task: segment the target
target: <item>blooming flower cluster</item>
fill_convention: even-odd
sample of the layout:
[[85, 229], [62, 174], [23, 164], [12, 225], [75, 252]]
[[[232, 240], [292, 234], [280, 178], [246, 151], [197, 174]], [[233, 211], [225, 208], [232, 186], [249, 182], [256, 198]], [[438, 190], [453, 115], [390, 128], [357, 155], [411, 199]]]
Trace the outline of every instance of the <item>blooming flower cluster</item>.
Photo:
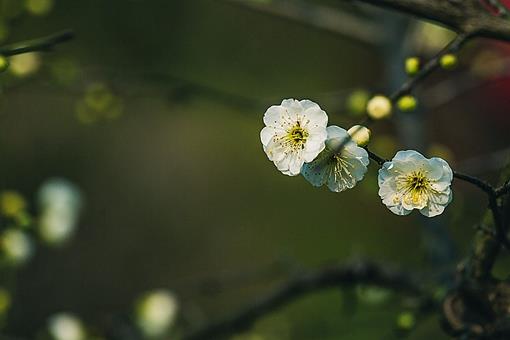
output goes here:
[[269, 158], [283, 174], [294, 176], [301, 174], [313, 185], [318, 186], [327, 185], [330, 190], [338, 192], [354, 187], [357, 181], [361, 180], [366, 172], [368, 163], [368, 153], [362, 148], [358, 147], [345, 130], [337, 126], [327, 127], [328, 116], [316, 103], [306, 100], [287, 99], [282, 101], [281, 105], [271, 106], [264, 115], [265, 126], [262, 130], [260, 135], [264, 150]]
[[[263, 148], [268, 157], [283, 174], [291, 176], [301, 175], [314, 186], [319, 187], [324, 185], [334, 192], [341, 192], [354, 187], [366, 174], [370, 156], [365, 148], [370, 138], [370, 130], [360, 125], [354, 126], [347, 131], [339, 126], [327, 126], [328, 116], [317, 104], [309, 100], [286, 99], [279, 105], [271, 106], [264, 115], [265, 126], [260, 133]], [[447, 162], [439, 158], [427, 159], [416, 150], [398, 151], [393, 160], [384, 162], [378, 176], [379, 194], [383, 202], [390, 211], [398, 215], [406, 215], [416, 208], [423, 216], [432, 217], [441, 214], [452, 199], [451, 183], [453, 178], [453, 173]], [[371, 101], [367, 105], [367, 111], [385, 111], [384, 116], [391, 111], [391, 103], [382, 97]]]

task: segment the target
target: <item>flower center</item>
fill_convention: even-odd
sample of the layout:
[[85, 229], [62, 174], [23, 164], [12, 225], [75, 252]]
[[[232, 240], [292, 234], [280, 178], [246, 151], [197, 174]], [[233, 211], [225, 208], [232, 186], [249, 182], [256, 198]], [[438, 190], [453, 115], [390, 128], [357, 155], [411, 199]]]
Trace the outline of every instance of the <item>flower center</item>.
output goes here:
[[303, 147], [308, 137], [308, 132], [301, 127], [299, 122], [297, 122], [297, 124], [288, 131], [288, 135], [287, 136], [290, 141], [296, 146]]
[[406, 193], [404, 196], [404, 200], [409, 204], [418, 205], [424, 202], [423, 201], [428, 199], [427, 193], [430, 187], [429, 181], [422, 171], [414, 171], [405, 177], [403, 185]]
[[429, 181], [424, 174], [420, 171], [415, 171], [417, 172], [412, 172], [406, 179], [407, 185], [410, 190], [417, 191], [421, 191], [425, 189], [429, 186]]

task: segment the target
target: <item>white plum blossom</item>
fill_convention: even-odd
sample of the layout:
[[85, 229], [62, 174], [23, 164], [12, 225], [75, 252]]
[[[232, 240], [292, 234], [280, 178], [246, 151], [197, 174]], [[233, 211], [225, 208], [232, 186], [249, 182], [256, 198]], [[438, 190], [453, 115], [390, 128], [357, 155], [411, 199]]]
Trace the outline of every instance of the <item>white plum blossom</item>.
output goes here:
[[358, 146], [351, 138], [346, 130], [337, 126], [328, 126], [327, 131], [328, 138], [326, 142], [325, 150], [312, 162], [304, 165], [303, 170], [303, 176], [313, 185], [318, 187], [326, 184], [330, 190], [334, 192], [340, 192], [354, 187], [358, 181], [362, 180], [367, 170], [367, 166], [369, 162], [368, 154], [366, 150]]
[[44, 242], [53, 245], [58, 245], [68, 240], [72, 235], [75, 232], [83, 200], [79, 189], [72, 183], [67, 180], [59, 178], [53, 178], [46, 181], [39, 190], [38, 195], [38, 201], [41, 214], [39, 220], [38, 229], [40, 236]]
[[435, 157], [428, 159], [418, 152], [413, 150], [399, 151], [391, 161], [385, 162], [379, 172], [378, 180], [379, 188], [379, 194], [384, 204], [394, 213], [398, 215], [407, 215], [414, 209], [418, 209], [422, 215], [429, 217], [437, 216], [443, 212], [445, 208], [452, 200], [452, 191], [450, 187], [453, 177], [453, 172], [447, 162], [440, 158]]
[[165, 290], [156, 290], [146, 293], [138, 302], [136, 312], [136, 321], [143, 334], [149, 337], [159, 337], [169, 330], [177, 317], [179, 306], [176, 296], [172, 292]]
[[84, 340], [86, 337], [85, 329], [81, 321], [75, 316], [71, 314], [65, 313], [60, 313], [52, 316], [48, 321], [48, 328], [51, 338], [55, 340]]
[[33, 245], [31, 240], [26, 233], [20, 230], [12, 228], [9, 228], [2, 232], [0, 236], [0, 249], [3, 255], [8, 261], [14, 265], [21, 265], [28, 261], [28, 259], [32, 256], [33, 252]]
[[328, 121], [328, 116], [317, 104], [309, 100], [303, 100], [287, 99], [282, 101], [281, 105], [276, 105], [272, 106], [266, 111], [263, 119], [265, 125], [260, 134], [261, 141], [265, 152], [269, 158], [284, 175], [294, 176], [300, 174], [303, 164], [313, 161], [317, 156], [325, 147], [325, 143], [327, 136], [326, 128]]

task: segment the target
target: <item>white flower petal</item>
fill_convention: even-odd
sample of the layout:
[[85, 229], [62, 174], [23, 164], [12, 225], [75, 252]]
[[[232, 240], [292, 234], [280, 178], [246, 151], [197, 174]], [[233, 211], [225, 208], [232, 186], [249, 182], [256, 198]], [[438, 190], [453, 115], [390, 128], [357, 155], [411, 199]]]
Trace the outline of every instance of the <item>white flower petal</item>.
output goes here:
[[414, 150], [406, 150], [404, 151], [398, 151], [392, 160], [393, 161], [401, 161], [405, 162], [414, 161], [422, 161], [427, 159], [420, 153]]

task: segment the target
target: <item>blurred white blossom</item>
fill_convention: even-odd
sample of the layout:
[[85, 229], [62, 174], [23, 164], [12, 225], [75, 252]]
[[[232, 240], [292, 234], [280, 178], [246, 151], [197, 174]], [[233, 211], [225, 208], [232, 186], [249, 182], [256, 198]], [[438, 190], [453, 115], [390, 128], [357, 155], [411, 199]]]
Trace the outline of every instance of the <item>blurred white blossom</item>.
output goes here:
[[33, 252], [33, 247], [32, 243], [30, 239], [23, 231], [16, 229], [6, 229], [0, 236], [0, 244], [2, 253], [6, 260], [15, 265], [24, 264], [31, 256]]
[[424, 216], [431, 217], [441, 214], [452, 199], [452, 192], [450, 187], [453, 177], [453, 173], [447, 162], [442, 159], [437, 157], [429, 159], [426, 158], [418, 152], [413, 150], [399, 151], [391, 161], [385, 162], [379, 172], [378, 180], [379, 186], [379, 194], [384, 204], [394, 213], [398, 215], [407, 215], [414, 209], [418, 209]]
[[61, 244], [70, 238], [75, 231], [82, 205], [82, 198], [79, 189], [72, 183], [64, 179], [55, 178], [47, 181], [40, 188], [38, 194], [38, 202], [40, 211], [39, 226], [39, 233], [42, 240], [49, 244]]
[[138, 302], [136, 308], [136, 322], [139, 327], [145, 336], [152, 337], [157, 337], [166, 333], [171, 327], [177, 317], [178, 307], [179, 309], [177, 298], [171, 292], [164, 290], [157, 290], [145, 294]]
[[53, 316], [49, 319], [48, 324], [48, 330], [50, 335], [53, 340], [84, 340], [86, 337], [86, 333], [83, 325], [81, 321], [75, 316], [71, 314], [67, 313], [61, 313]]
[[287, 175], [294, 176], [299, 174], [304, 163], [313, 161], [324, 148], [327, 135], [326, 128], [328, 120], [327, 114], [315, 103], [309, 100], [303, 100], [287, 99], [282, 101], [281, 105], [275, 105], [270, 107], [266, 112], [264, 116], [264, 122], [266, 126], [262, 130], [260, 135], [264, 150], [269, 158], [283, 174]]
[[367, 151], [356, 144], [351, 138], [347, 131], [337, 126], [329, 126], [327, 129], [328, 137], [325, 149], [313, 162], [304, 165], [303, 170], [303, 176], [313, 185], [318, 187], [326, 184], [330, 190], [336, 192], [340, 192], [354, 187], [358, 181], [362, 179], [367, 170], [367, 166], [369, 162]]
[[29, 53], [25, 53], [16, 55], [10, 57], [10, 65], [8, 69], [13, 75], [20, 78], [27, 77], [37, 72], [41, 65], [41, 60], [40, 55], [36, 52]]
[[369, 100], [367, 104], [367, 113], [372, 119], [376, 120], [383, 119], [389, 117], [392, 113], [392, 104], [389, 98], [385, 96], [381, 95], [376, 95]]

